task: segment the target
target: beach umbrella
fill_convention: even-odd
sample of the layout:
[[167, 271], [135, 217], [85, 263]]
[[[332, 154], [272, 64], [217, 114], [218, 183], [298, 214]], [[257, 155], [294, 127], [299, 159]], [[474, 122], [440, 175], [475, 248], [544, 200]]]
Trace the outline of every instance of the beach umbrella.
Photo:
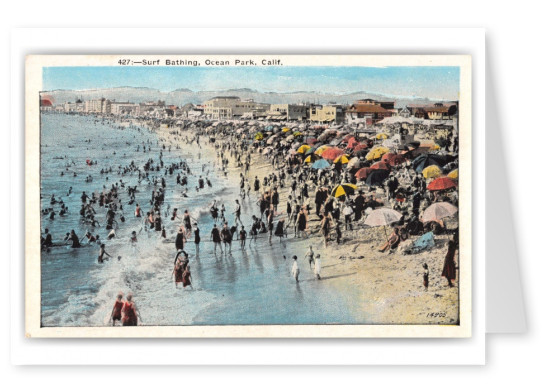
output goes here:
[[441, 149], [440, 145], [436, 144], [435, 144], [429, 149], [432, 150], [439, 150]]
[[304, 163], [312, 163], [320, 159], [321, 159], [318, 155], [312, 154], [308, 156], [307, 156], [305, 160], [304, 159]]
[[367, 144], [363, 143], [358, 143], [360, 144], [356, 144], [353, 148], [353, 151], [356, 152], [367, 149], [368, 148]]
[[309, 145], [304, 144], [297, 149], [297, 153], [302, 154], [306, 152], [311, 149], [311, 146]]
[[388, 135], [384, 133], [379, 133], [374, 137], [378, 140], [384, 139], [388, 139]]
[[331, 166], [331, 165], [327, 160], [321, 159], [317, 161], [312, 165], [312, 168], [319, 170], [321, 170]]
[[458, 169], [456, 169], [454, 170], [449, 173], [448, 173], [447, 177], [448, 177], [452, 179], [457, 180], [458, 178]]
[[298, 131], [297, 131], [292, 134], [296, 137], [302, 136], [302, 133]]
[[367, 169], [368, 171], [368, 175], [365, 182], [367, 186], [382, 186], [384, 182], [388, 177], [390, 173], [390, 171], [386, 170], [375, 170], [369, 171], [369, 169]]
[[328, 145], [322, 145], [316, 149], [315, 154], [321, 156], [324, 151], [330, 148], [332, 148]]
[[378, 146], [371, 149], [366, 156], [366, 160], [374, 160], [380, 158], [385, 154], [391, 151], [388, 149], [390, 148]]
[[449, 188], [457, 187], [457, 183], [452, 179], [448, 177], [441, 177], [434, 179], [427, 187], [428, 190], [433, 191], [451, 189]]
[[[348, 149], [352, 149], [357, 145], [360, 143], [353, 137], [352, 137], [348, 139], [347, 143], [347, 147]], [[343, 138], [343, 141], [346, 141], [346, 136], [344, 140]]]
[[264, 137], [262, 133], [261, 132], [257, 132], [254, 137], [254, 139], [258, 141], [263, 140]]
[[338, 148], [329, 148], [325, 150], [324, 150], [322, 154], [320, 155], [325, 159], [331, 160], [333, 161], [338, 157], [344, 154], [344, 152], [342, 149]]
[[291, 129], [287, 127], [284, 127], [282, 130], [283, 133], [286, 133], [290, 131]]
[[381, 160], [385, 162], [390, 166], [392, 167], [405, 162], [406, 158], [403, 154], [387, 153], [383, 155]]
[[413, 166], [416, 172], [420, 173], [427, 167], [433, 165], [437, 165], [441, 167], [448, 163], [454, 157], [443, 156], [445, 155], [429, 154], [421, 154], [415, 158], [412, 162], [412, 166]]
[[342, 155], [338, 157], [332, 162], [337, 163], [345, 164], [349, 162], [347, 155]]
[[318, 140], [314, 138], [310, 137], [311, 138], [307, 138], [305, 142], [309, 145], [312, 146], [316, 144]]
[[360, 161], [358, 157], [353, 157], [348, 161], [348, 165], [347, 168], [349, 169], [359, 167]]
[[426, 167], [422, 172], [423, 176], [428, 179], [429, 178], [435, 178], [441, 176], [442, 174], [440, 167], [437, 165], [433, 165]]
[[338, 198], [344, 195], [349, 195], [354, 194], [354, 192], [357, 188], [357, 186], [349, 183], [345, 183], [335, 187], [332, 191], [331, 194], [333, 197]]
[[390, 167], [387, 163], [383, 161], [379, 161], [379, 162], [373, 164], [369, 167], [370, 171], [379, 170], [385, 170], [390, 171]]
[[[316, 148], [314, 145], [313, 147], [307, 150], [304, 154], [305, 156], [314, 155], [315, 155]], [[316, 156], [318, 156], [317, 154]]]
[[385, 235], [388, 241], [388, 236], [386, 233], [386, 226], [398, 221], [401, 219], [402, 215], [398, 212], [392, 209], [386, 208], [380, 208], [376, 209], [369, 214], [363, 222], [365, 224], [373, 227], [377, 226], [381, 226], [385, 227]]
[[446, 217], [453, 216], [458, 210], [458, 208], [451, 204], [447, 202], [436, 202], [429, 206], [423, 213], [423, 221], [436, 221], [441, 220]]
[[367, 178], [370, 172], [368, 167], [362, 167], [364, 168], [361, 168], [355, 173], [355, 177], [360, 180], [363, 180]]

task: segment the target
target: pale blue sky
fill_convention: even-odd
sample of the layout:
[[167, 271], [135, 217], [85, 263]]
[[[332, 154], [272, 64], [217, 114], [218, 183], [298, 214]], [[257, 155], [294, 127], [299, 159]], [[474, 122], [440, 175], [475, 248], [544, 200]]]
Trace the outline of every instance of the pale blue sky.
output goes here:
[[309, 91], [339, 93], [349, 93], [359, 91], [384, 94], [399, 97], [426, 97], [436, 99], [457, 100], [459, 91], [459, 67], [390, 67], [380, 68], [358, 67], [299, 67], [293, 66], [253, 67], [145, 67], [44, 67], [43, 78], [43, 89], [48, 91], [58, 89], [79, 90], [128, 86], [133, 87], [147, 87], [165, 91], [185, 88], [195, 91], [219, 91], [238, 88], [248, 88], [264, 92], [282, 92]]

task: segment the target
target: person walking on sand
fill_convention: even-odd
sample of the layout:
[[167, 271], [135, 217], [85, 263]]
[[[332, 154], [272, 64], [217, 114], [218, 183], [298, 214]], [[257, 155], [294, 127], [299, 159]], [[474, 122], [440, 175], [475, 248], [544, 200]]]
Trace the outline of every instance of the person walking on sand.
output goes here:
[[124, 293], [120, 292], [117, 295], [117, 297], [113, 307], [110, 319], [112, 320], [112, 326], [115, 326], [116, 321], [121, 321], [122, 317], [122, 312], [123, 304], [124, 304], [122, 300], [123, 298], [123, 294]]
[[423, 266], [424, 271], [423, 278], [423, 282], [424, 290], [426, 291], [428, 290], [429, 282], [429, 271], [427, 263], [424, 263]]
[[241, 214], [241, 204], [240, 206], [239, 200], [236, 199], [235, 202], [236, 203], [235, 210], [233, 213], [235, 214], [235, 225], [237, 225], [237, 221], [239, 221], [239, 222], [242, 226], [243, 224], [240, 218]]
[[300, 270], [298, 264], [297, 257], [295, 254], [293, 257], [293, 263], [291, 273], [295, 280], [297, 284], [299, 282], [299, 278]]
[[141, 322], [141, 317], [137, 308], [135, 304], [132, 300], [134, 295], [130, 292], [127, 296], [126, 300], [123, 305], [122, 310], [123, 317], [122, 318], [122, 322], [123, 326], [138, 326], [138, 317]]
[[321, 259], [320, 254], [317, 254], [315, 260], [314, 269], [314, 273], [317, 279], [320, 280], [321, 280]]
[[453, 282], [456, 278], [456, 267], [454, 259], [456, 250], [457, 250], [457, 245], [455, 241], [451, 240], [448, 243], [448, 248], [447, 253], [445, 257], [443, 270], [441, 275], [446, 278], [448, 282], [449, 288], [454, 286]]

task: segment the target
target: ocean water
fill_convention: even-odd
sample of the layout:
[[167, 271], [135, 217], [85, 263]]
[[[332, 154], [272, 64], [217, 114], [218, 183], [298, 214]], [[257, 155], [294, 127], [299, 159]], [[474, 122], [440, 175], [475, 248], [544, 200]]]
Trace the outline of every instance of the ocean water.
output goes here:
[[[257, 324], [345, 324], [366, 323], [366, 319], [359, 319], [345, 294], [315, 279], [304, 259], [306, 248], [301, 240], [289, 238], [281, 242], [274, 236], [272, 245], [263, 237], [243, 252], [234, 236], [232, 255], [215, 255], [209, 238], [213, 223], [208, 209], [214, 199], [226, 205], [228, 219], [232, 222], [231, 212], [238, 193], [238, 183], [223, 175], [215, 165], [215, 150], [204, 141], [201, 148], [180, 143], [182, 149], [168, 149], [169, 142], [147, 129], [132, 125], [120, 130], [119, 125], [98, 118], [45, 113], [41, 117], [41, 193], [42, 209], [52, 207], [58, 213], [60, 204], [50, 204], [50, 196], [61, 198], [69, 208], [69, 214], [51, 221], [47, 215], [41, 216], [41, 229], [49, 228], [55, 243], [60, 243], [67, 232], [73, 229], [81, 239], [87, 231], [99, 236], [113, 258], [100, 265], [97, 261], [99, 246], [92, 243], [76, 250], [62, 244], [41, 255], [41, 317], [43, 326], [108, 326], [110, 314], [117, 292], [132, 292], [144, 325], [234, 325]], [[185, 159], [193, 173], [188, 175], [189, 197], [182, 196], [182, 187], [176, 183], [176, 173], [166, 176], [164, 212], [168, 204], [182, 214], [186, 208], [198, 222], [202, 241], [197, 255], [192, 236], [184, 249], [190, 254], [193, 289], [176, 287], [171, 276], [175, 253], [174, 241], [179, 224], [162, 215], [167, 234], [167, 241], [162, 239], [159, 232], [142, 230], [142, 219], [135, 218], [125, 189], [119, 190], [126, 222], [118, 220], [117, 239], [106, 240], [108, 232], [104, 224], [107, 211], [95, 204], [96, 216], [102, 226], [94, 228], [81, 222], [79, 212], [83, 190], [89, 195], [122, 180], [128, 186], [139, 185], [135, 200], [147, 212], [153, 185], [138, 182], [138, 174], [117, 174], [118, 167], [134, 163], [141, 168], [150, 157], [157, 163], [164, 143], [163, 160], [166, 165]], [[250, 230], [252, 214], [258, 214], [256, 200], [251, 191], [251, 199], [242, 203], [242, 219], [246, 229]], [[299, 257], [302, 281], [297, 285], [290, 274], [292, 254]], [[194, 191], [199, 175], [210, 178], [213, 187]], [[129, 239], [132, 231], [138, 231], [138, 245], [132, 245]], [[111, 173], [101, 175], [101, 168], [113, 168]], [[151, 151], [136, 150], [143, 142]], [[87, 166], [86, 159], [97, 161], [97, 165]], [[85, 182], [86, 176], [92, 176], [92, 182]]]

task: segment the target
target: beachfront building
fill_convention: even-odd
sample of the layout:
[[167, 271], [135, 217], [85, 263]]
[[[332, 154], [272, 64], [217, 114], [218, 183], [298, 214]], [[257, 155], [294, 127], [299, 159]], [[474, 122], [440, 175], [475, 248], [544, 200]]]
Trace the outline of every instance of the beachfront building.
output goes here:
[[414, 105], [414, 104], [406, 106], [412, 116], [419, 118], [433, 120], [446, 120], [451, 119], [457, 112], [458, 106], [458, 102], [440, 102], [430, 105]]
[[84, 111], [87, 113], [106, 113], [107, 107], [108, 106], [107, 101], [105, 98], [99, 98], [101, 99], [96, 99], [88, 100], [84, 102]]
[[82, 100], [78, 99], [77, 98], [76, 102], [66, 102], [62, 105], [64, 113], [65, 112], [85, 112], [85, 104]]
[[370, 99], [364, 99], [354, 102], [346, 111], [346, 118], [348, 123], [364, 123], [367, 125], [371, 125], [377, 123], [385, 118], [395, 116], [398, 111], [394, 108], [395, 102], [391, 101], [377, 101]]
[[309, 107], [308, 116], [309, 120], [313, 122], [326, 123], [334, 123], [338, 124], [344, 122], [344, 108], [340, 105], [333, 104], [331, 105], [312, 105]]
[[216, 120], [240, 118], [243, 117], [253, 118], [266, 117], [267, 113], [270, 109], [270, 105], [268, 104], [255, 102], [252, 100], [242, 100], [236, 96], [218, 96], [209, 100], [204, 103], [204, 112], [207, 118]]
[[117, 115], [125, 115], [138, 116], [140, 105], [135, 103], [127, 102], [119, 102], [111, 101], [110, 104], [110, 114]]
[[299, 121], [306, 120], [308, 117], [308, 113], [309, 107], [305, 105], [289, 104], [270, 104], [270, 110], [267, 114], [266, 119], [271, 120]]

